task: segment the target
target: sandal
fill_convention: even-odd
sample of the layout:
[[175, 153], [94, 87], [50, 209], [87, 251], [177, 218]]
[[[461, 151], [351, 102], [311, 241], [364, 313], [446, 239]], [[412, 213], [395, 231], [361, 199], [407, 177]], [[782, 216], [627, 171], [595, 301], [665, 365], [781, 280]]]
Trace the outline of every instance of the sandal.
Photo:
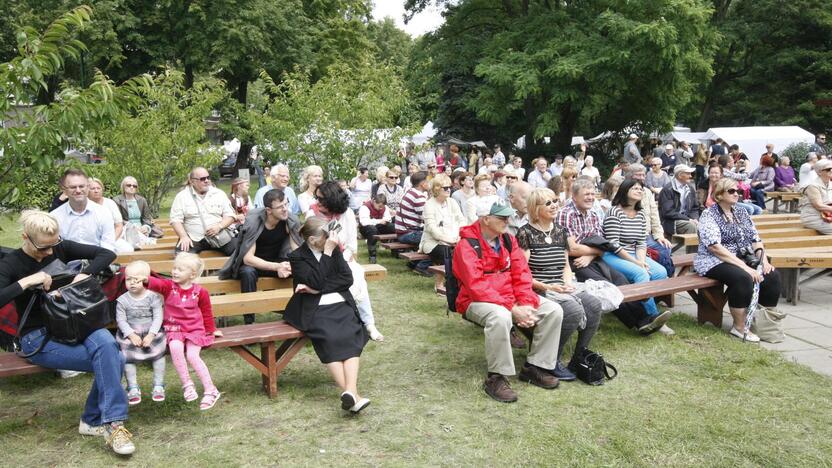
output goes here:
[[190, 402], [195, 400], [198, 398], [198, 394], [196, 390], [193, 381], [183, 386], [183, 395], [186, 402]]
[[215, 389], [214, 391], [209, 393], [205, 393], [201, 401], [200, 406], [200, 410], [207, 410], [212, 408], [216, 403], [221, 395], [221, 392]]
[[128, 404], [132, 406], [133, 405], [138, 405], [141, 401], [141, 389], [137, 386], [129, 386], [127, 393]]
[[157, 385], [153, 387], [152, 394], [152, 400], [155, 402], [161, 402], [165, 400], [166, 394], [164, 385]]

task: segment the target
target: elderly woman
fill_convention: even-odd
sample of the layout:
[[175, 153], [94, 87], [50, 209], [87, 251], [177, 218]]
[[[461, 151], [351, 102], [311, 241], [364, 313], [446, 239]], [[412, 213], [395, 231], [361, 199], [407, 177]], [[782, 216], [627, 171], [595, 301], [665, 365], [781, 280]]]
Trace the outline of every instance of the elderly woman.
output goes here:
[[809, 228], [814, 229], [823, 234], [828, 235], [832, 234], [832, 181], [832, 161], [828, 160], [820, 160], [814, 164], [814, 169], [818, 177], [811, 183], [801, 190], [803, 195], [800, 202], [800, 218], [803, 226]]
[[287, 322], [303, 332], [311, 341], [316, 354], [329, 371], [341, 391], [340, 406], [343, 410], [358, 413], [370, 404], [369, 400], [360, 396], [357, 389], [360, 356], [367, 342], [368, 337], [359, 315], [356, 304], [350, 290], [353, 283], [353, 274], [340, 249], [337, 229], [327, 232], [328, 220], [311, 216], [304, 224], [300, 231], [305, 243], [289, 254], [294, 288], [294, 293], [286, 307], [284, 317]]
[[468, 224], [457, 202], [451, 198], [451, 181], [445, 174], [438, 174], [431, 182], [431, 197], [426, 201], [423, 212], [424, 230], [418, 249], [423, 253], [430, 255], [433, 264], [443, 265], [452, 248], [459, 240], [459, 228]]
[[817, 178], [817, 174], [814, 170], [814, 166], [818, 159], [818, 155], [812, 152], [807, 155], [806, 161], [801, 166], [799, 172], [799, 180], [798, 189], [802, 189], [812, 183]]
[[400, 204], [405, 191], [399, 184], [399, 175], [392, 169], [386, 171], [383, 184], [378, 187], [377, 194], [381, 194], [385, 196], [386, 202], [386, 206], [390, 209], [393, 216], [397, 213]]
[[[107, 249], [60, 239], [57, 219], [47, 213], [38, 211], [24, 211], [21, 217], [23, 246], [0, 259], [0, 307], [14, 301], [20, 324], [19, 334], [21, 350], [33, 364], [52, 369], [65, 369], [93, 373], [93, 382], [78, 428], [80, 435], [106, 436], [106, 442], [117, 454], [126, 455], [133, 453], [135, 449], [130, 432], [123, 426], [128, 416], [127, 396], [121, 382], [125, 360], [112, 334], [107, 329], [99, 329], [88, 336], [81, 345], [67, 345], [48, 338], [48, 319], [39, 304], [34, 304], [24, 321], [22, 316], [31, 304], [35, 288], [42, 287], [46, 292], [52, 288], [52, 276], [44, 271], [70, 261], [86, 259], [90, 262], [73, 281], [105, 271], [116, 255]], [[73, 398], [70, 391], [60, 403]]]
[[[598, 329], [602, 312], [602, 306], [599, 300], [586, 292], [576, 293], [576, 289], [572, 282], [573, 276], [568, 261], [568, 231], [554, 221], [560, 206], [559, 198], [549, 189], [539, 188], [533, 190], [528, 198], [529, 223], [519, 228], [517, 236], [518, 245], [524, 250], [533, 278], [533, 288], [540, 294], [558, 303], [563, 308], [563, 320], [554, 375], [565, 382], [575, 380], [576, 376], [570, 369], [574, 363], [567, 367], [560, 362], [564, 346], [574, 332], [578, 332], [575, 350], [588, 348], [592, 338]], [[577, 356], [579, 352], [574, 352], [572, 356]]]
[[793, 192], [796, 188], [796, 181], [794, 169], [790, 166], [790, 160], [786, 155], [779, 158], [779, 166], [775, 168], [775, 174], [774, 183], [776, 191], [789, 192]]
[[591, 178], [596, 187], [601, 187], [601, 177], [598, 169], [594, 165], [594, 158], [591, 156], [586, 156], [584, 159], [584, 165], [580, 172], [581, 175]]
[[374, 179], [372, 183], [370, 198], [376, 195], [379, 188], [386, 183], [386, 178], [387, 174], [391, 169], [386, 166], [382, 165], [377, 168], [374, 174]]
[[770, 156], [765, 155], [761, 158], [759, 167], [754, 170], [751, 174], [750, 188], [751, 192], [751, 196], [753, 203], [763, 209], [765, 209], [765, 192], [774, 191], [775, 185], [775, 178], [774, 159]]
[[305, 168], [301, 176], [299, 184], [299, 188], [302, 192], [298, 197], [298, 201], [302, 213], [306, 213], [310, 208], [311, 205], [316, 202], [315, 194], [317, 189], [323, 182], [323, 172], [321, 167], [316, 165], [310, 165]]
[[147, 200], [142, 196], [138, 194], [138, 182], [133, 176], [126, 176], [121, 183], [121, 188], [122, 194], [113, 198], [120, 211], [124, 221], [137, 227], [141, 233], [147, 236], [159, 238], [163, 236], [162, 230], [155, 229]]
[[[777, 306], [780, 293], [780, 280], [778, 272], [769, 264], [763, 248], [763, 244], [751, 218], [745, 210], [738, 208], [739, 194], [736, 180], [723, 178], [716, 185], [713, 196], [717, 203], [704, 210], [699, 219], [699, 241], [698, 252], [694, 260], [694, 269], [700, 275], [715, 279], [726, 285], [729, 309], [733, 319], [733, 325], [730, 332], [732, 336], [740, 338], [747, 332], [746, 340], [759, 343], [759, 338], [745, 328], [747, 310], [751, 302], [755, 282], [760, 285], [758, 304], [762, 307], [773, 308]], [[761, 259], [762, 273], [746, 264], [737, 254], [744, 249], [753, 249]]]
[[666, 185], [670, 183], [670, 178], [667, 172], [663, 171], [662, 168], [663, 163], [661, 158], [653, 158], [651, 161], [650, 170], [647, 172], [645, 180], [645, 186], [657, 196]]
[[88, 183], [88, 198], [97, 204], [103, 206], [110, 215], [114, 223], [115, 253], [124, 253], [133, 252], [135, 247], [141, 247], [142, 243], [135, 245], [124, 238], [124, 220], [120, 210], [115, 202], [103, 196], [105, 188], [103, 183], [99, 178], [91, 177]]

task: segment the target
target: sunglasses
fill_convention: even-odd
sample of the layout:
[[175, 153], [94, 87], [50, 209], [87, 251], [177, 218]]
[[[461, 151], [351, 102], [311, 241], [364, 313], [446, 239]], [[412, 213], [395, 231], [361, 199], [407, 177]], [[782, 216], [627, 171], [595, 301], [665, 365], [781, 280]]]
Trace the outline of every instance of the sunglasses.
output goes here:
[[549, 207], [553, 205], [553, 204], [556, 205], [559, 203], [557, 200], [547, 200], [544, 204], [544, 206]]
[[447, 192], [451, 191], [452, 187], [453, 186], [444, 186], [441, 188], [445, 191], [449, 191]]
[[124, 184], [125, 187], [130, 188], [138, 188], [138, 185], [136, 184]]
[[62, 242], [62, 238], [59, 236], [57, 241], [54, 243], [50, 245], [46, 246], [38, 246], [32, 239], [28, 238], [29, 242], [33, 245], [38, 252], [45, 252], [57, 246]]
[[388, 179], [397, 179], [398, 177], [394, 175], [390, 176], [387, 176]]
[[832, 171], [832, 168], [824, 168], [826, 169], [822, 169], [821, 172], [827, 172]]
[[507, 176], [507, 179], [512, 180], [517, 180], [517, 177], [515, 176]]
[[210, 176], [206, 176], [202, 177], [191, 177], [192, 180], [197, 180], [201, 182], [205, 182], [210, 180]]
[[738, 193], [738, 191], [739, 190], [731, 188], [733, 189], [727, 189], [726, 192], [731, 195], [734, 195]]

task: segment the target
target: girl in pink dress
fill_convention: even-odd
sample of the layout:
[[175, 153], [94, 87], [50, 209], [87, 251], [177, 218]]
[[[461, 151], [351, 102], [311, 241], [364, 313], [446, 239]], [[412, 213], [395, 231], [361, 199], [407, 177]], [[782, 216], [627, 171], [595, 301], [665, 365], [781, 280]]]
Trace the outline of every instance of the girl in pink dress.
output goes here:
[[202, 348], [213, 344], [215, 336], [222, 336], [221, 332], [215, 328], [209, 294], [205, 289], [193, 282], [200, 276], [204, 267], [203, 261], [195, 254], [182, 252], [177, 255], [171, 272], [172, 276], [171, 280], [152, 277], [148, 278], [148, 289], [162, 295], [165, 300], [165, 308], [163, 325], [167, 339], [169, 353], [183, 386], [184, 399], [189, 402], [197, 399], [198, 395], [188, 369], [189, 362], [202, 383], [204, 392], [200, 405], [200, 410], [208, 410], [215, 405], [221, 394], [214, 385], [207, 367], [199, 355]]

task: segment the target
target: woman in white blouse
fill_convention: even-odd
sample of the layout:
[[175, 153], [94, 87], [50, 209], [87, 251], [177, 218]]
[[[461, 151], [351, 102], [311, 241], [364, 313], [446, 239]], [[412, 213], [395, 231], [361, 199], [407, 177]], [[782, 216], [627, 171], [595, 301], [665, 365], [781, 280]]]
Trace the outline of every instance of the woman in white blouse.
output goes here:
[[298, 201], [302, 213], [306, 213], [310, 208], [310, 207], [316, 200], [315, 194], [318, 186], [320, 186], [323, 182], [323, 172], [321, 167], [316, 165], [310, 165], [305, 168], [301, 176], [299, 187], [302, 193], [298, 197]]
[[584, 159], [584, 165], [581, 171], [581, 175], [584, 176], [590, 177], [597, 188], [599, 188], [601, 183], [601, 177], [599, 172], [597, 168], [593, 164], [595, 159], [591, 156], [586, 156]]
[[467, 224], [458, 203], [450, 197], [452, 184], [450, 178], [443, 174], [438, 174], [431, 182], [431, 196], [424, 205], [423, 217], [424, 221], [424, 229], [419, 248], [421, 252], [430, 255], [432, 262], [438, 265], [442, 265], [451, 248], [459, 241], [459, 229]]

